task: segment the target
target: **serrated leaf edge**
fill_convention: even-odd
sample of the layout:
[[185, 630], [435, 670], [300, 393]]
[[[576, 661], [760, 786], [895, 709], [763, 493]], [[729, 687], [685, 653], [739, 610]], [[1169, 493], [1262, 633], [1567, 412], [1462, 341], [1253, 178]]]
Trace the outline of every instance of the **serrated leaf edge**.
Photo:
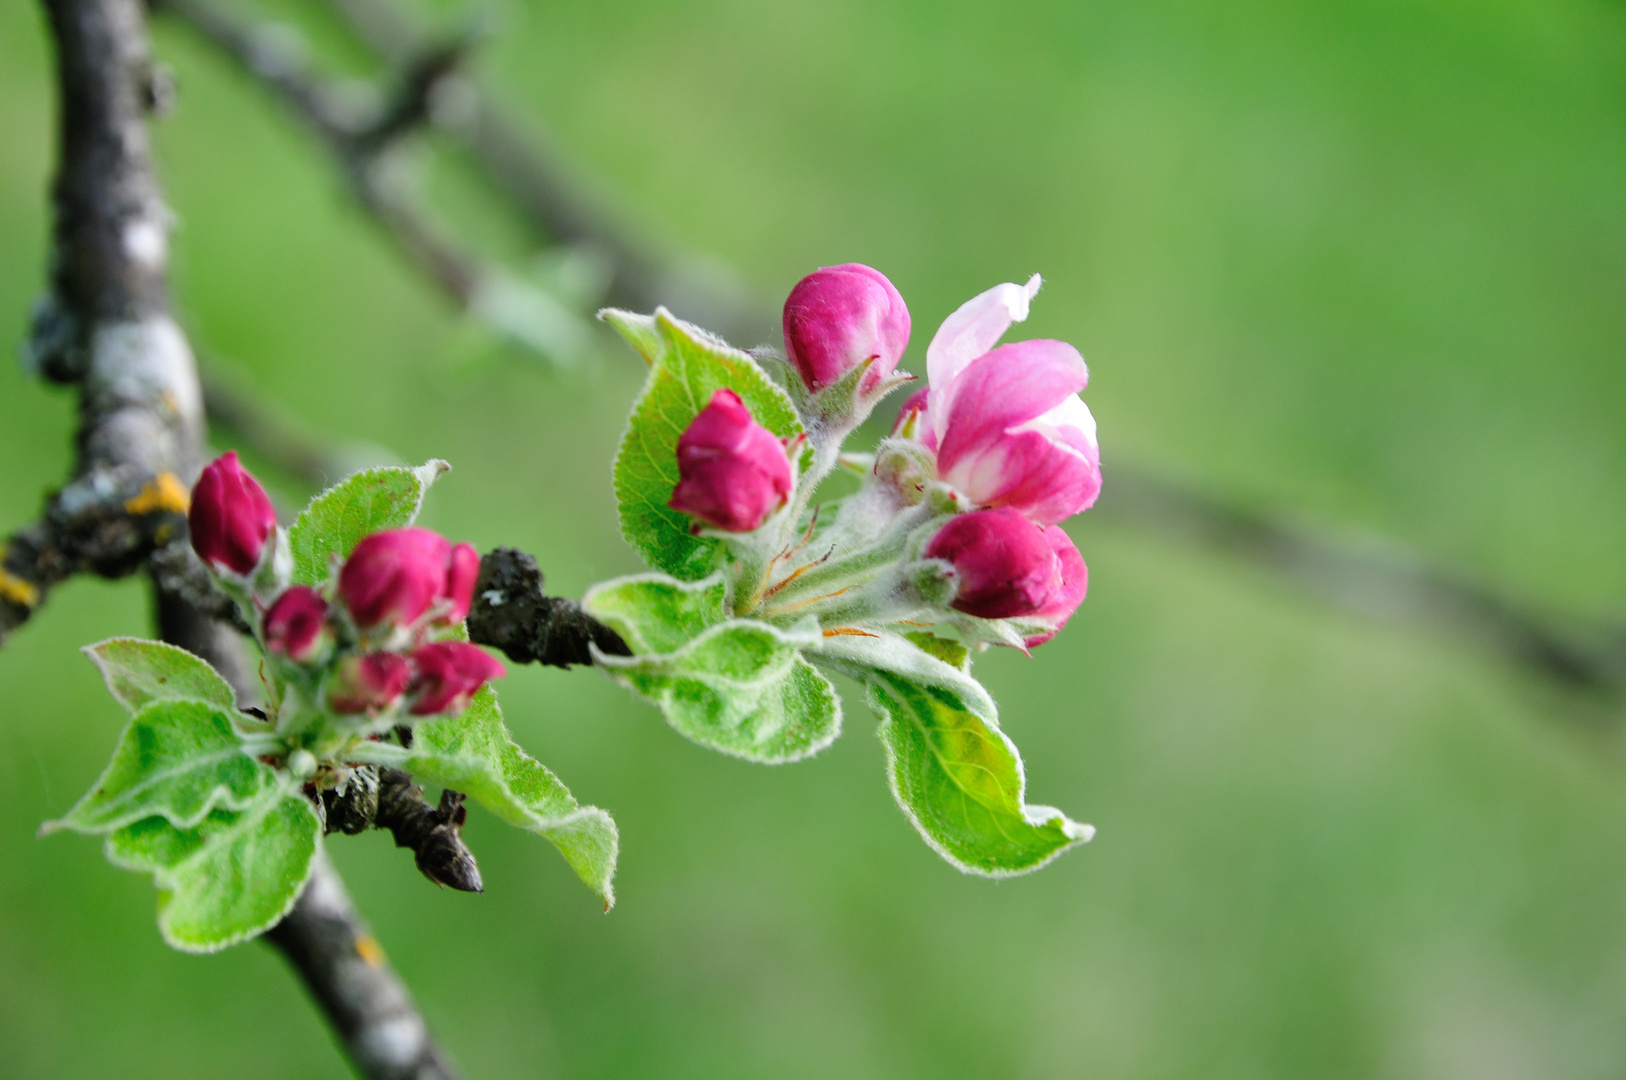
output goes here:
[[[1096, 832], [1094, 826], [1073, 821], [1056, 807], [1025, 804], [1025, 767], [1019, 751], [997, 724], [989, 724], [987, 718], [978, 716], [1004, 744], [1014, 759], [1017, 778], [1017, 799], [1023, 817], [1036, 828], [1057, 823], [1069, 840], [1036, 862], [1020, 868], [992, 870], [963, 862], [932, 835], [903, 797], [897, 781], [897, 757], [884, 735], [880, 739], [886, 756], [888, 785], [896, 804], [927, 845], [948, 863], [963, 874], [996, 880], [1023, 876], [1037, 871], [1070, 849], [1093, 839]], [[866, 698], [870, 708], [880, 716], [878, 731], [898, 722], [892, 711], [884, 708], [877, 699], [883, 691], [871, 680], [866, 680], [867, 688]], [[943, 760], [930, 739], [925, 739], [927, 746], [941, 764]], [[979, 802], [968, 791], [965, 796]], [[952, 778], [953, 773], [945, 768], [944, 772]], [[899, 711], [907, 711], [901, 702]]]
[[184, 648], [165, 642], [131, 636], [121, 636], [107, 638], [93, 644], [82, 646], [80, 650], [96, 667], [110, 696], [133, 716], [140, 711], [138, 707], [133, 707], [114, 688], [111, 671], [98, 651], [114, 643], [147, 645], [182, 654], [200, 664], [216, 677], [226, 692], [226, 703], [188, 697], [168, 698], [162, 700], [202, 700], [207, 704], [224, 710], [236, 708], [236, 695], [229, 683], [207, 660]]
[[[61, 818], [43, 823], [37, 833], [42, 836], [70, 830], [85, 835], [105, 835], [150, 817], [162, 817], [178, 829], [196, 828], [214, 809], [225, 809], [237, 812], [243, 812], [259, 800], [259, 794], [247, 800], [234, 800], [230, 788], [223, 784], [216, 785], [206, 796], [201, 810], [193, 817], [177, 816], [162, 810], [138, 812], [114, 819], [111, 823], [89, 826], [74, 822], [72, 818], [102, 785], [114, 768], [114, 761], [110, 760], [91, 787]], [[121, 731], [115, 745], [114, 756], [146, 710], [157, 705], [172, 702], [199, 704], [221, 713], [225, 712], [216, 703], [194, 698], [167, 698], [155, 701], [134, 714]], [[186, 760], [190, 762], [228, 760], [233, 753], [254, 759], [239, 746]], [[139, 790], [185, 770], [179, 767], [150, 777], [143, 784], [129, 790]], [[262, 763], [256, 762], [274, 780], [276, 774]]]
[[[111, 837], [104, 843], [104, 857], [116, 868], [149, 875], [160, 894], [158, 901], [158, 925], [163, 941], [178, 951], [200, 955], [214, 953], [259, 936], [282, 920], [298, 901], [322, 852], [321, 824], [308, 800], [295, 792], [285, 789], [275, 789], [275, 796], [264, 799], [264, 809], [255, 817], [247, 810], [219, 836], [236, 835], [246, 821], [249, 828], [265, 819], [284, 799], [295, 798], [303, 805], [316, 833], [311, 855], [304, 868], [299, 885], [292, 890], [288, 900], [275, 915], [256, 928], [235, 933], [221, 940], [202, 943], [181, 940], [172, 935], [166, 917], [169, 901], [177, 890], [172, 875], [173, 867], [153, 867], [119, 857], [114, 853]], [[213, 844], [211, 842], [175, 866], [188, 865], [205, 854]]]

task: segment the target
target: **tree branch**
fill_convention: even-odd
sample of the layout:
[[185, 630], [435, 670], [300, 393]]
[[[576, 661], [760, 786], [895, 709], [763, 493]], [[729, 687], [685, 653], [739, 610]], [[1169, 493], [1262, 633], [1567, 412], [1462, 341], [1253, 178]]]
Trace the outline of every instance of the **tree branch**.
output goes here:
[[[172, 553], [183, 545], [188, 482], [202, 465], [204, 420], [195, 367], [185, 337], [169, 314], [164, 276], [168, 223], [149, 153], [143, 110], [158, 99], [139, 0], [44, 0], [57, 51], [61, 112], [59, 169], [53, 189], [54, 245], [50, 290], [37, 309], [28, 355], [36, 371], [79, 389], [80, 418], [74, 479], [49, 500], [43, 522], [11, 538], [4, 558], [4, 632], [37, 607], [45, 588], [79, 569], [114, 576], [148, 564], [154, 587], [156, 621], [163, 638], [203, 656], [230, 680], [245, 704], [258, 690], [258, 681], [237, 634], [214, 619], [186, 564]], [[323, 859], [294, 909], [267, 937], [287, 954], [339, 1033], [358, 1068], [375, 1080], [451, 1080], [455, 1075], [432, 1042], [412, 999], [351, 907], [336, 873]]]

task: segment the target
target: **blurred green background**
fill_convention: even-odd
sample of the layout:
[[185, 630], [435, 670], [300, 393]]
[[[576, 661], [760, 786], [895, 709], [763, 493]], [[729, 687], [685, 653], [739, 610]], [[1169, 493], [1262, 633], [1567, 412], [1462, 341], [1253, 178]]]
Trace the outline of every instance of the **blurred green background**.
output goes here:
[[[1614, 714], [1571, 699], [1461, 645], [1326, 610], [1260, 572], [1088, 513], [1069, 526], [1091, 566], [1091, 597], [1064, 635], [1029, 658], [996, 649], [979, 666], [1028, 762], [1029, 796], [1099, 826], [1098, 839], [1033, 876], [999, 883], [959, 877], [924, 846], [890, 802], [872, 720], [850, 692], [846, 736], [817, 760], [771, 770], [706, 754], [594, 671], [515, 670], [500, 688], [515, 737], [623, 830], [618, 907], [607, 917], [546, 844], [474, 812], [466, 831], [489, 887], [484, 897], [435, 890], [380, 833], [329, 845], [359, 903], [469, 1077], [1608, 1078], [1626, 1072], [1626, 789]], [[1089, 357], [1109, 495], [1114, 459], [1146, 463], [1214, 492], [1342, 529], [1392, 535], [1545, 606], [1603, 618], [1621, 613], [1626, 581], [1626, 12], [1615, 1], [1107, 2], [544, 3], [501, 3], [479, 67], [511, 111], [550, 133], [599, 195], [662, 244], [710, 251], [771, 299], [816, 265], [864, 260], [896, 281], [915, 315], [914, 368], [939, 320], [975, 291], [1040, 270], [1048, 283], [1021, 335], [1067, 338]], [[154, 136], [172, 207], [176, 303], [189, 330], [313, 431], [455, 464], [430, 498], [425, 521], [457, 538], [534, 550], [563, 595], [639, 566], [616, 532], [608, 465], [642, 365], [609, 340], [587, 368], [564, 375], [481, 337], [399, 260], [298, 125], [189, 33], [160, 21], [157, 49], [179, 74], [180, 106]], [[123, 718], [76, 647], [148, 627], [143, 584], [67, 585], [0, 654], [0, 1077], [343, 1077], [347, 1070], [279, 957], [258, 944], [199, 959], [161, 945], [148, 881], [110, 868], [89, 839], [34, 836], [97, 776]], [[48, 45], [35, 4], [0, 3], [0, 348], [15, 349], [44, 275], [54, 114]], [[0, 383], [0, 524], [25, 523], [70, 465], [72, 397], [4, 365]], [[530, 241], [453, 165], [426, 174], [442, 210], [517, 256]], [[314, 0], [285, 0], [326, 59], [359, 62], [329, 11]], [[290, 502], [308, 491], [267, 469]]]

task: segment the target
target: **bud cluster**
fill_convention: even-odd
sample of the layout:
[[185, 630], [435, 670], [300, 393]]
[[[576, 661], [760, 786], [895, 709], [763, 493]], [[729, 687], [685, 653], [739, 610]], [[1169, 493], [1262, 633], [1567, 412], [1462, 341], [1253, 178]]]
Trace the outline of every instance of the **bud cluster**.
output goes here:
[[342, 748], [416, 718], [461, 711], [486, 682], [505, 674], [501, 664], [482, 649], [461, 639], [459, 628], [471, 605], [480, 559], [472, 545], [453, 543], [431, 530], [414, 527], [385, 530], [366, 536], [320, 585], [290, 584], [292, 565], [286, 532], [278, 526], [267, 494], [230, 451], [205, 468], [193, 490], [189, 519], [192, 547], [240, 607], [278, 679], [271, 720], [287, 756], [310, 753], [320, 760], [342, 758]]
[[[1062, 341], [1038, 340], [998, 344], [1012, 323], [1025, 320], [1041, 279], [998, 285], [967, 302], [944, 321], [925, 350], [928, 385], [906, 399], [892, 433], [871, 456], [841, 456], [841, 444], [886, 394], [914, 377], [896, 370], [909, 340], [910, 316], [901, 296], [884, 275], [866, 266], [849, 264], [818, 270], [795, 285], [784, 307], [785, 387], [796, 406], [812, 450], [810, 467], [798, 470], [802, 447], [775, 437], [731, 390], [719, 390], [685, 430], [677, 444], [678, 481], [668, 505], [692, 516], [694, 532], [726, 541], [733, 613], [784, 622], [816, 615], [825, 632], [861, 632], [865, 625], [948, 622], [970, 640], [1030, 648], [1053, 638], [1085, 597], [1087, 566], [1059, 522], [1093, 505], [1102, 486], [1095, 421], [1080, 396], [1089, 374], [1077, 350]], [[867, 472], [861, 491], [832, 508], [811, 506], [813, 490], [842, 460]]]

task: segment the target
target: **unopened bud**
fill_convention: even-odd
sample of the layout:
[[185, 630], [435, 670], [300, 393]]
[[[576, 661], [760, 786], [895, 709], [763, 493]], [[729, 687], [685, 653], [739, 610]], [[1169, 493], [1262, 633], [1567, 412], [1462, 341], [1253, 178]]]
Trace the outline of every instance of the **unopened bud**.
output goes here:
[[190, 541], [200, 558], [216, 572], [245, 576], [255, 570], [276, 527], [275, 511], [264, 489], [240, 464], [235, 451], [229, 451], [203, 469], [193, 489], [189, 514]]
[[333, 641], [326, 620], [328, 604], [315, 589], [308, 586], [292, 586], [284, 591], [266, 612], [263, 623], [263, 632], [266, 648], [271, 652], [303, 664], [315, 663]]
[[992, 619], [1031, 615], [1039, 611], [1060, 581], [1056, 553], [1043, 531], [1015, 509], [999, 508], [960, 515], [949, 520], [927, 546], [923, 554], [928, 559], [941, 559], [952, 563], [960, 583], [952, 607], [973, 616]]
[[820, 269], [801, 280], [792, 290], [784, 307], [783, 328], [788, 358], [810, 390], [816, 391], [832, 383], [866, 360], [875, 359], [864, 379], [867, 389], [893, 373], [908, 343], [911, 322], [903, 298], [884, 275], [868, 266], [854, 263]]
[[679, 438], [676, 451], [680, 477], [668, 505], [728, 533], [753, 531], [786, 501], [793, 485], [792, 468], [783, 443], [770, 431], [755, 421], [739, 396], [730, 389], [719, 389]]
[[338, 663], [327, 685], [327, 705], [332, 712], [343, 715], [379, 712], [393, 705], [405, 692], [412, 676], [412, 667], [405, 657], [394, 653], [381, 652], [346, 657]]
[[410, 710], [412, 714], [420, 716], [460, 712], [487, 681], [505, 675], [506, 671], [501, 663], [477, 646], [462, 642], [440, 642], [421, 646], [412, 653], [412, 662], [416, 669], [416, 677], [413, 685], [417, 696]]

